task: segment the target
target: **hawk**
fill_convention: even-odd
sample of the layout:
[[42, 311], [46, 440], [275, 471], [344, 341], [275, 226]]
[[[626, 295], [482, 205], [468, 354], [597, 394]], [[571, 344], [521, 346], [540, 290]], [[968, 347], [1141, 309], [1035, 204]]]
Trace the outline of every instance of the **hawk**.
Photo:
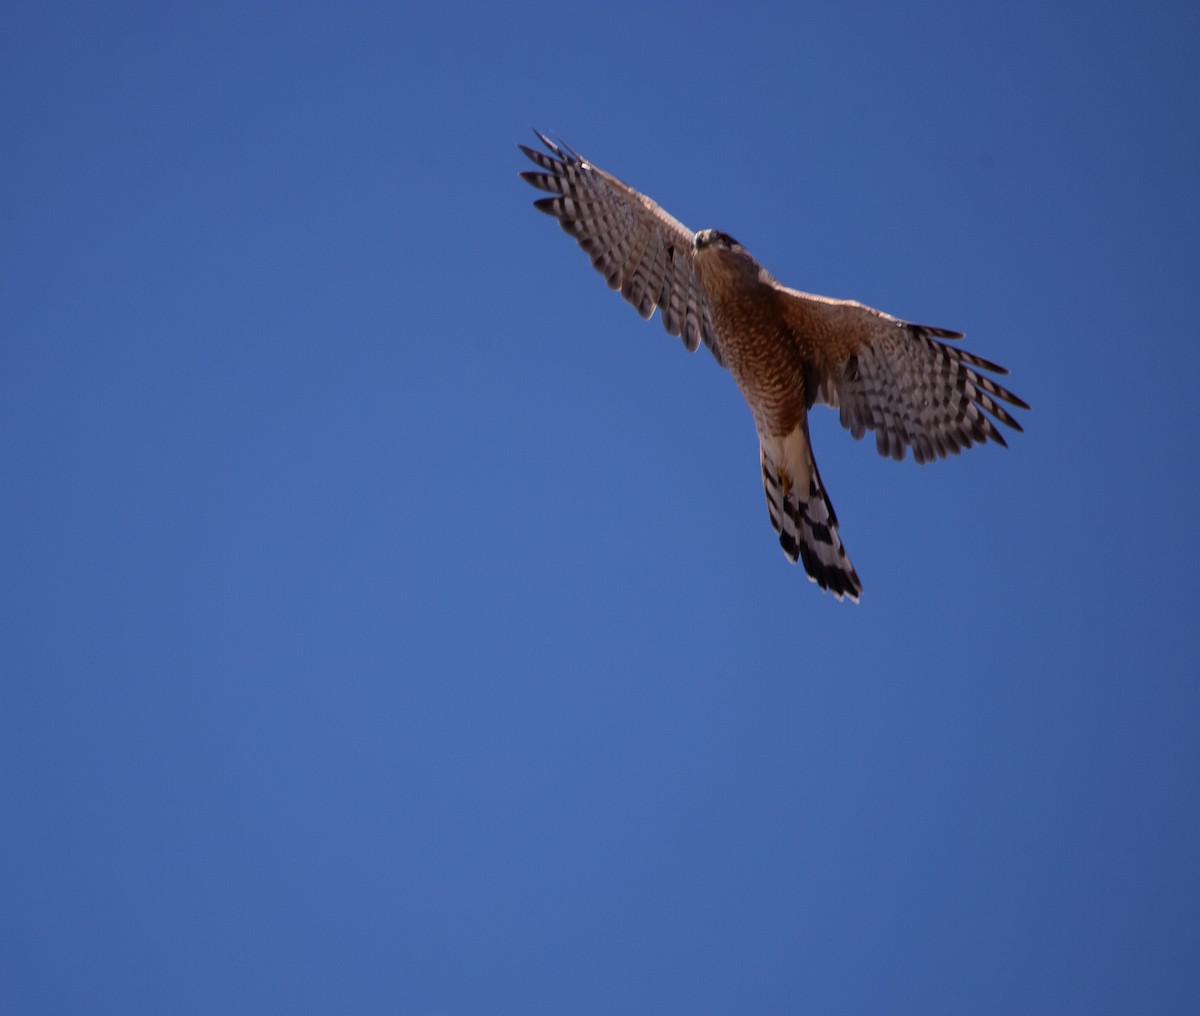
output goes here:
[[902, 460], [910, 447], [918, 464], [945, 457], [980, 442], [1007, 443], [989, 416], [1020, 432], [1021, 426], [1000, 402], [1026, 410], [1029, 405], [980, 371], [1007, 375], [1003, 367], [942, 341], [962, 339], [962, 333], [910, 323], [864, 305], [805, 293], [783, 286], [729, 234], [708, 228], [694, 233], [648, 198], [570, 149], [535, 131], [546, 151], [518, 146], [540, 169], [519, 174], [531, 185], [552, 195], [533, 202], [536, 208], [555, 217], [614, 288], [646, 319], [659, 309], [665, 330], [694, 352], [702, 341], [720, 364], [730, 371], [752, 413], [760, 445], [760, 462], [770, 522], [789, 561], [801, 560], [809, 578], [836, 597], [858, 601], [863, 586], [842, 545], [836, 515], [823, 486], [811, 448], [806, 414], [818, 401], [839, 411], [841, 424], [857, 438], [873, 429], [879, 454]]

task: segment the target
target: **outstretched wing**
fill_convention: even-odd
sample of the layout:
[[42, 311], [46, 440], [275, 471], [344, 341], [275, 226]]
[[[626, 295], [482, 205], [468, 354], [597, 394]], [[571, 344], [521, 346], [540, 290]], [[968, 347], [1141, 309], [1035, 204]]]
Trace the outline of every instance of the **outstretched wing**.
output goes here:
[[585, 160], [563, 143], [556, 144], [535, 130], [549, 154], [520, 144], [520, 149], [545, 172], [524, 171], [519, 175], [529, 183], [556, 196], [537, 200], [534, 207], [555, 217], [566, 232], [572, 235], [613, 287], [647, 319], [659, 308], [666, 332], [681, 337], [689, 351], [694, 351], [703, 340], [720, 363], [722, 357], [709, 316], [704, 292], [692, 262], [694, 234], [651, 200]]
[[1007, 445], [992, 419], [1019, 431], [1023, 429], [1001, 402], [1026, 410], [1029, 405], [980, 371], [1008, 374], [1001, 366], [942, 341], [962, 339], [961, 333], [909, 323], [857, 303], [831, 300], [779, 287], [785, 295], [785, 312], [798, 342], [811, 343], [816, 370], [814, 399], [839, 409], [841, 423], [858, 439], [869, 429], [875, 431], [878, 453], [901, 461], [910, 446], [918, 464], [934, 460], [988, 440]]

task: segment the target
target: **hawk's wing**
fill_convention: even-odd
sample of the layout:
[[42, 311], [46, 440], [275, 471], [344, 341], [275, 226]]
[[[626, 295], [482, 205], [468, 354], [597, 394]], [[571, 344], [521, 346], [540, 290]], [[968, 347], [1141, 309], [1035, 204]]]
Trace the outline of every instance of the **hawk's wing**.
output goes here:
[[607, 280], [646, 319], [659, 307], [666, 332], [681, 337], [689, 351], [694, 351], [702, 340], [721, 363], [722, 357], [708, 313], [704, 291], [692, 265], [693, 233], [651, 200], [584, 159], [564, 144], [556, 144], [535, 130], [550, 154], [521, 145], [521, 150], [545, 172], [524, 172], [519, 175], [534, 186], [557, 196], [536, 200], [535, 207], [557, 218], [563, 229], [573, 236]]
[[840, 410], [840, 421], [857, 439], [873, 429], [879, 454], [901, 460], [910, 446], [919, 464], [989, 440], [1007, 444], [986, 411], [1002, 423], [1019, 431], [1023, 428], [997, 400], [1028, 410], [1026, 402], [978, 371], [1007, 374], [1001, 366], [939, 340], [960, 340], [961, 333], [908, 323], [858, 303], [826, 299], [782, 287], [786, 315], [798, 341], [811, 344], [816, 368], [812, 398]]

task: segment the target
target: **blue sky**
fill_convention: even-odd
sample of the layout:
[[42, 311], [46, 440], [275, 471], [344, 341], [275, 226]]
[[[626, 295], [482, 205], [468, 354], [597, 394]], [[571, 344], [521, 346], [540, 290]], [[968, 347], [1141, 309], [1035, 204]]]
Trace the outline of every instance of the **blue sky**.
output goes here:
[[[1197, 737], [1196, 320], [1200, 90], [1194, 5], [722, 5], [485, 5], [15, 3], [0, 12], [0, 674], [0, 1010], [16, 1013], [1183, 1013], [1200, 1006]], [[884, 461], [818, 411], [812, 440], [866, 595], [857, 608], [821, 594], [780, 553], [763, 504], [753, 424], [730, 378], [703, 352], [693, 356], [611, 294], [518, 178], [530, 125], [552, 130], [691, 225], [731, 231], [784, 283], [968, 333], [966, 347], [1011, 369], [1011, 387], [1035, 407], [1011, 442], [925, 467]]]

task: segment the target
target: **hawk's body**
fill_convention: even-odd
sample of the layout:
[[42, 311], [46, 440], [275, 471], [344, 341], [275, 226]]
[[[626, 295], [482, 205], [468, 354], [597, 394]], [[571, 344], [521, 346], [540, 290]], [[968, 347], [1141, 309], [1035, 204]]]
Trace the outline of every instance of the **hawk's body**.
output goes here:
[[919, 463], [989, 440], [1006, 443], [983, 409], [1017, 430], [1021, 427], [992, 396], [1024, 409], [1027, 404], [973, 368], [1005, 374], [999, 366], [936, 340], [962, 338], [959, 333], [910, 324], [857, 303], [814, 296], [782, 286], [728, 235], [708, 229], [694, 234], [643, 195], [539, 134], [551, 154], [520, 147], [545, 173], [522, 173], [531, 184], [558, 196], [536, 201], [537, 208], [555, 216], [610, 282], [646, 318], [659, 308], [667, 332], [680, 336], [692, 351], [703, 341], [732, 374], [752, 412], [760, 442], [760, 456], [770, 519], [790, 560], [801, 559], [810, 578], [836, 595], [857, 599], [862, 587], [841, 543], [835, 514], [823, 488], [808, 441], [807, 411], [817, 400], [840, 409], [841, 421], [857, 438], [874, 429], [880, 453], [901, 460], [910, 445]]

